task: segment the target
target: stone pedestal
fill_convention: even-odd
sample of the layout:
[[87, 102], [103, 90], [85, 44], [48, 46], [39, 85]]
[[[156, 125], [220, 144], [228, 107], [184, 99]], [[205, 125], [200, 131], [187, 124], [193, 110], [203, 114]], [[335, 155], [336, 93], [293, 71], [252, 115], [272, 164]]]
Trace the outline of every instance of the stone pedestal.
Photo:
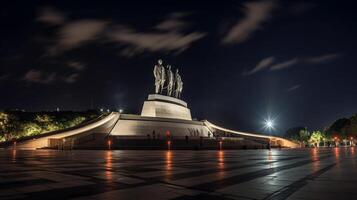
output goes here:
[[162, 95], [158, 94], [150, 94], [147, 99], [144, 103], [141, 114], [141, 116], [145, 117], [149, 117], [168, 118], [177, 119], [192, 120], [190, 109], [187, 108], [187, 103], [179, 99], [172, 97]]

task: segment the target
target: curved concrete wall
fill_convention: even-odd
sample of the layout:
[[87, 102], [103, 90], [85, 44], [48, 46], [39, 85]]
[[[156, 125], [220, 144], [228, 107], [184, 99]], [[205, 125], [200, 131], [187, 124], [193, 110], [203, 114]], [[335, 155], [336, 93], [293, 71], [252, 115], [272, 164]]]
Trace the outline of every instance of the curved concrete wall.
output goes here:
[[25, 149], [32, 149], [48, 147], [48, 140], [51, 139], [58, 139], [84, 133], [89, 133], [104, 132], [109, 133], [112, 128], [119, 118], [119, 113], [114, 112], [100, 120], [82, 127], [73, 130], [67, 131], [62, 132], [57, 134], [43, 137], [35, 139], [29, 140], [19, 143], [17, 143], [16, 148]]
[[205, 119], [204, 123], [209, 129], [213, 131], [215, 129], [223, 131], [229, 133], [231, 133], [243, 136], [252, 138], [253, 139], [261, 139], [270, 140], [273, 145], [281, 145], [282, 147], [297, 148], [299, 147], [299, 144], [298, 144], [286, 139], [274, 136], [271, 136], [256, 134], [249, 133], [236, 131], [224, 128], [213, 124], [206, 120]]

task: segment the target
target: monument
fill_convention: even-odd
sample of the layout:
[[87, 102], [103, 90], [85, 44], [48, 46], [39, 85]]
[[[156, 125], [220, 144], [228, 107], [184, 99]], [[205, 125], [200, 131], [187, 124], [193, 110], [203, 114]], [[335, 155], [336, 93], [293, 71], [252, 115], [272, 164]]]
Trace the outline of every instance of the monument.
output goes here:
[[[170, 118], [177, 119], [192, 120], [190, 111], [187, 107], [187, 103], [180, 99], [183, 87], [183, 83], [180, 75], [177, 68], [176, 70], [175, 77], [171, 69], [171, 65], [167, 65], [166, 70], [163, 65], [163, 61], [160, 59], [154, 67], [153, 73], [155, 78], [155, 94], [150, 94], [144, 104], [142, 109], [141, 116], [150, 117]], [[167, 96], [162, 94], [166, 91]]]
[[113, 112], [83, 126], [60, 132], [49, 133], [45, 135], [34, 138], [30, 138], [17, 143], [18, 148], [56, 148], [70, 144], [76, 148], [107, 148], [107, 143], [110, 147], [117, 148], [141, 148], [145, 146], [152, 148], [156, 147], [165, 148], [169, 145], [173, 144], [177, 148], [209, 148], [214, 149], [218, 147], [221, 148], [223, 143], [226, 148], [241, 148], [245, 147], [256, 148], [261, 148], [272, 145], [290, 147], [297, 147], [297, 144], [283, 138], [257, 134], [236, 131], [220, 127], [205, 120], [200, 121], [192, 119], [190, 110], [186, 102], [182, 100], [183, 81], [178, 69], [175, 70], [171, 65], [164, 66], [163, 60], [159, 59], [153, 70], [154, 82], [154, 90], [153, 94], [149, 94], [143, 105], [142, 110], [140, 115], [132, 114], [125, 114], [117, 112]]
[[186, 102], [181, 99], [183, 88], [183, 81], [178, 69], [177, 68], [173, 74], [173, 66], [168, 64], [165, 67], [163, 62], [160, 58], [155, 65], [153, 70], [155, 93], [153, 94], [149, 94], [142, 107], [141, 115], [126, 115], [124, 114], [120, 115], [120, 120], [111, 132], [111, 135], [129, 135], [146, 136], [147, 133], [152, 133], [164, 135], [168, 132], [173, 135], [180, 137], [190, 136], [194, 135], [197, 136], [208, 136], [209, 132], [209, 128], [205, 127], [202, 121], [196, 121], [192, 120], [191, 112]]

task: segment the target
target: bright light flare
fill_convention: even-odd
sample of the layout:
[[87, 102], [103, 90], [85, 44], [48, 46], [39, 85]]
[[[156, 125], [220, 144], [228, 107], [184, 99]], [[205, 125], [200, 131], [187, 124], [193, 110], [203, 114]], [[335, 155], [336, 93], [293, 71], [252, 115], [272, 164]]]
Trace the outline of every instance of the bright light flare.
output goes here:
[[267, 127], [272, 128], [273, 126], [273, 122], [271, 121], [267, 121], [266, 124]]
[[271, 130], [269, 129], [274, 129], [274, 122], [270, 119], [266, 120], [265, 121], [265, 128]]

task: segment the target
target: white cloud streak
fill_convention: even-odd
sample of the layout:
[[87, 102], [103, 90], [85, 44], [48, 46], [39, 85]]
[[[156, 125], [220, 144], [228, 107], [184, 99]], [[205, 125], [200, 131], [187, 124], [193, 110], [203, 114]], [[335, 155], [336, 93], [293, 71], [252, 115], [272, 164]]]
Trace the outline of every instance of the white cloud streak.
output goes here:
[[270, 68], [271, 71], [284, 69], [287, 68], [291, 67], [299, 62], [299, 59], [297, 58], [296, 58], [283, 62], [272, 65]]
[[157, 30], [166, 31], [179, 31], [185, 28], [190, 24], [188, 23], [182, 19], [184, 17], [188, 15], [188, 13], [172, 13], [163, 21], [157, 24], [155, 27]]
[[265, 69], [269, 68], [270, 71], [273, 71], [285, 69], [292, 67], [300, 63], [300, 64], [309, 65], [314, 65], [331, 62], [332, 61], [337, 59], [341, 57], [343, 55], [336, 53], [332, 53], [330, 54], [326, 54], [314, 57], [304, 58], [295, 58], [282, 62], [274, 63], [276, 59], [273, 57], [269, 57], [262, 60], [251, 70], [247, 72], [243, 72], [243, 75], [250, 75], [256, 73]]
[[100, 20], [77, 20], [79, 21], [74, 21], [66, 24], [59, 29], [58, 34], [58, 40], [56, 45], [52, 48], [50, 53], [55, 55], [63, 51], [72, 49], [80, 46], [92, 40], [96, 39], [99, 34], [105, 29], [108, 24], [108, 22]]
[[40, 70], [32, 69], [27, 72], [26, 72], [21, 80], [29, 83], [46, 84], [50, 84], [56, 81], [62, 81], [66, 83], [70, 83], [70, 84], [75, 82], [78, 81], [79, 77], [80, 77], [78, 73], [74, 73], [69, 75], [70, 76], [59, 76], [57, 73], [53, 72], [51, 73], [42, 71]]
[[272, 12], [276, 6], [275, 1], [261, 1], [259, 2], [248, 2], [244, 4], [244, 8], [243, 12], [245, 13], [245, 17], [239, 22], [230, 29], [222, 41], [224, 44], [233, 43], [240, 43], [245, 41], [250, 38], [253, 33], [261, 27], [263, 23], [267, 21], [271, 16]]
[[200, 39], [205, 36], [205, 33], [197, 32], [192, 32], [187, 34], [176, 32], [140, 32], [124, 27], [120, 27], [115, 30], [110, 32], [108, 36], [113, 41], [126, 46], [122, 52], [123, 55], [130, 56], [141, 53], [145, 51], [154, 52], [181, 52], [187, 49], [194, 42]]
[[275, 58], [273, 57], [268, 57], [266, 58], [265, 58], [258, 63], [253, 69], [247, 72], [244, 72], [243, 75], [251, 75], [264, 69], [268, 67], [274, 62]]
[[295, 85], [289, 88], [288, 88], [287, 92], [290, 92], [298, 89], [302, 86], [299, 84], [297, 85]]
[[313, 57], [306, 59], [306, 61], [307, 63], [316, 64], [324, 63], [332, 61], [340, 57], [342, 55], [335, 53], [331, 54], [327, 54], [319, 56]]

